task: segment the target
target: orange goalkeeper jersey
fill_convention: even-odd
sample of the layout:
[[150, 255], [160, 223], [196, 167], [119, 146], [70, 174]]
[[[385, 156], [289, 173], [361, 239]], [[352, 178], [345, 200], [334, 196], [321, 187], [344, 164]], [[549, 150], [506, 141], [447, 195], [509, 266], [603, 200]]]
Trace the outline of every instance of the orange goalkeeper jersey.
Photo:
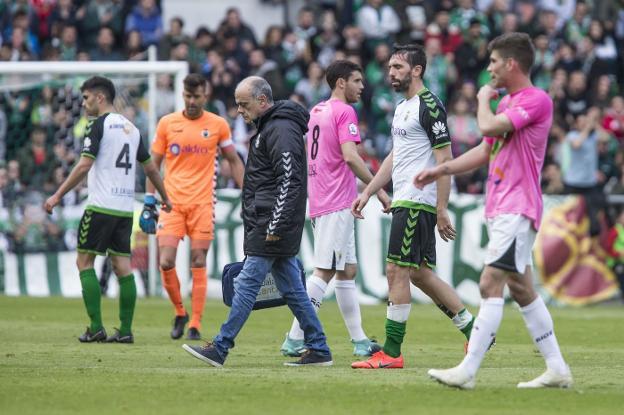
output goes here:
[[205, 111], [199, 119], [192, 120], [185, 117], [182, 112], [171, 113], [161, 118], [158, 124], [155, 138], [151, 148], [153, 152], [164, 156], [165, 169], [164, 174], [164, 182], [170, 199], [173, 204], [204, 204], [213, 202], [217, 165], [217, 147], [225, 147], [232, 144], [230, 128], [225, 119], [212, 113]]

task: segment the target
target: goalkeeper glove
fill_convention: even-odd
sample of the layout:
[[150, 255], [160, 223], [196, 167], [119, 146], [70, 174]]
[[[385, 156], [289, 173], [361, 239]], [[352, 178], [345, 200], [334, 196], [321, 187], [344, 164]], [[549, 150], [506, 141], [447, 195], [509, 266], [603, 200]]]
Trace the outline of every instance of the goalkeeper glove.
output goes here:
[[144, 200], [144, 206], [140, 217], [139, 224], [142, 231], [149, 234], [156, 234], [156, 226], [158, 219], [159, 215], [156, 206], [156, 200], [153, 194], [146, 194]]

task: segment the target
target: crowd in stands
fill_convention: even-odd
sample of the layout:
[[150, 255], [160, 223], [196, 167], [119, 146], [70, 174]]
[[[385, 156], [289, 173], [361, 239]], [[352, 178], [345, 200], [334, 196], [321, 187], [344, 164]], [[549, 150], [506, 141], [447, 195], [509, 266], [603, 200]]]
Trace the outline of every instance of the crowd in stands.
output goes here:
[[[146, 60], [148, 46], [157, 46], [158, 59], [187, 61], [192, 71], [204, 74], [210, 84], [210, 98], [207, 109], [227, 118], [231, 124], [235, 142], [243, 157], [250, 132], [236, 112], [233, 95], [237, 82], [248, 75], [260, 75], [270, 82], [276, 99], [292, 99], [309, 108], [330, 94], [323, 71], [334, 59], [347, 58], [363, 66], [366, 86], [361, 103], [356, 105], [364, 144], [359, 149], [372, 170], [376, 170], [391, 148], [390, 127], [395, 106], [400, 98], [389, 85], [386, 67], [394, 42], [423, 44], [428, 58], [424, 82], [446, 105], [455, 156], [478, 144], [482, 138], [476, 122], [476, 91], [489, 80], [487, 44], [494, 36], [513, 31], [528, 32], [533, 39], [537, 55], [531, 76], [535, 85], [548, 91], [554, 101], [555, 113], [543, 175], [544, 193], [561, 194], [596, 189], [601, 193], [624, 193], [624, 0], [603, 1], [595, 0], [310, 0], [298, 11], [293, 25], [277, 22], [262, 33], [255, 32], [243, 10], [225, 5], [223, 19], [217, 27], [199, 27], [193, 34], [186, 29], [184, 15], [164, 22], [159, 0], [8, 0], [0, 3], [0, 61], [109, 61]], [[24, 225], [24, 202], [41, 199], [64, 179], [78, 154], [86, 120], [80, 113], [80, 81], [77, 77], [33, 82], [16, 90], [6, 86], [0, 92], [0, 186], [2, 207], [10, 208], [19, 203], [19, 212], [11, 215], [17, 224]], [[124, 81], [118, 93], [120, 110], [147, 135], [145, 84]], [[159, 75], [157, 116], [173, 111], [175, 98], [170, 75]], [[481, 170], [455, 179], [456, 191], [477, 194], [483, 192], [486, 172]], [[77, 204], [85, 194], [80, 189], [66, 196], [65, 205]], [[39, 228], [55, 236], [53, 219], [43, 217]], [[225, 173], [218, 181], [224, 187], [232, 184]]]

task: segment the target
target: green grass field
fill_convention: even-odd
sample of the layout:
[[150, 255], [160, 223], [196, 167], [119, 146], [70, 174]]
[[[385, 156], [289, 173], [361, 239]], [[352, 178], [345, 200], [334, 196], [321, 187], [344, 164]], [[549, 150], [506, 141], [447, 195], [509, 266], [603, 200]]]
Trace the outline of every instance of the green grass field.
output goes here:
[[[285, 307], [254, 312], [242, 332], [223, 369], [213, 368], [193, 358], [181, 349], [184, 340], [174, 341], [169, 338], [171, 307], [165, 300], [139, 300], [134, 324], [135, 344], [80, 344], [76, 338], [84, 329], [86, 318], [81, 299], [45, 298], [12, 298], [0, 296], [0, 413], [4, 415], [91, 413], [260, 414], [399, 414], [610, 414], [623, 413], [624, 399], [624, 308], [619, 306], [553, 310], [557, 336], [574, 374], [576, 385], [572, 390], [516, 390], [517, 381], [532, 379], [543, 371], [543, 360], [535, 351], [517, 310], [507, 306], [496, 346], [485, 359], [474, 391], [460, 391], [446, 388], [429, 380], [426, 375], [427, 368], [455, 366], [463, 357], [463, 338], [447, 318], [433, 306], [421, 305], [412, 307], [404, 349], [406, 368], [402, 370], [354, 371], [349, 366], [353, 358], [347, 334], [335, 303], [330, 301], [322, 307], [321, 316], [334, 357], [334, 366], [327, 368], [292, 368], [281, 365], [286, 359], [278, 351], [292, 318]], [[213, 336], [228, 312], [220, 302], [208, 301], [202, 331], [205, 336]], [[362, 309], [366, 332], [383, 340], [384, 306], [369, 306]], [[110, 332], [117, 324], [117, 301], [105, 300], [103, 305], [104, 321]]]

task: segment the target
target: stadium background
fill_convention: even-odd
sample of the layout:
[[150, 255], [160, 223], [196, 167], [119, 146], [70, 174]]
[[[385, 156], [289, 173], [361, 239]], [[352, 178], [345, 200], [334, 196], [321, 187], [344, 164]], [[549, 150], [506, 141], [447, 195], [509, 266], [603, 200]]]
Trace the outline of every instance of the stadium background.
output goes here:
[[[538, 57], [532, 75], [535, 84], [547, 90], [555, 102], [555, 115], [543, 177], [546, 205], [553, 214], [548, 219], [535, 255], [547, 293], [572, 305], [600, 301], [618, 294], [616, 279], [609, 267], [617, 268], [620, 258], [608, 258], [613, 247], [607, 236], [619, 216], [618, 195], [624, 194], [624, 151], [623, 49], [624, 43], [623, 1], [523, 0], [288, 1], [241, 0], [236, 2], [79, 0], [8, 0], [0, 4], [0, 66], [3, 61], [139, 61], [147, 59], [147, 47], [154, 45], [159, 59], [188, 62], [190, 70], [205, 74], [213, 89], [207, 109], [225, 117], [230, 122], [237, 148], [244, 159], [249, 131], [235, 111], [232, 92], [238, 80], [253, 73], [269, 79], [277, 99], [293, 99], [308, 107], [329, 96], [322, 69], [339, 56], [359, 62], [365, 68], [366, 90], [358, 109], [364, 142], [359, 150], [373, 172], [390, 149], [389, 126], [397, 97], [385, 77], [385, 66], [393, 41], [424, 43], [429, 59], [424, 83], [446, 103], [455, 156], [478, 144], [480, 137], [475, 118], [476, 90], [487, 81], [487, 41], [498, 34], [516, 30], [528, 32], [534, 40]], [[0, 91], [0, 293], [13, 294], [79, 296], [78, 279], [74, 269], [75, 227], [87, 192], [83, 185], [66, 196], [58, 213], [47, 217], [40, 208], [43, 201], [66, 176], [78, 154], [86, 122], [80, 111], [79, 76], [5, 76]], [[457, 178], [451, 208], [456, 220], [462, 218], [457, 242], [439, 245], [439, 273], [457, 287], [464, 300], [474, 305], [478, 299], [477, 280], [486, 239], [481, 214], [484, 170]], [[574, 120], [580, 115], [589, 115], [597, 135], [591, 154], [597, 161], [595, 189], [612, 201], [601, 220], [602, 236], [590, 239], [581, 197], [565, 195], [564, 179], [569, 172], [587, 169], [589, 165], [571, 165], [566, 136], [579, 127]], [[218, 238], [210, 254], [210, 296], [218, 297], [221, 265], [241, 257], [241, 235], [238, 200], [226, 164], [222, 164], [219, 179]], [[389, 220], [375, 213], [371, 205], [365, 222], [357, 224], [360, 259], [362, 302], [372, 302], [384, 298], [383, 255]], [[115, 105], [149, 137], [147, 76], [114, 76], [119, 96]], [[174, 110], [175, 102], [171, 75], [158, 75], [156, 117]], [[139, 231], [134, 234], [134, 268], [145, 277], [148, 265], [146, 239]], [[311, 268], [311, 235], [308, 227], [301, 254], [307, 268]], [[105, 261], [98, 264], [98, 274], [107, 274]], [[115, 278], [111, 278], [108, 294], [115, 295]], [[145, 178], [136, 178], [141, 191]], [[425, 300], [416, 290], [414, 300]]]

